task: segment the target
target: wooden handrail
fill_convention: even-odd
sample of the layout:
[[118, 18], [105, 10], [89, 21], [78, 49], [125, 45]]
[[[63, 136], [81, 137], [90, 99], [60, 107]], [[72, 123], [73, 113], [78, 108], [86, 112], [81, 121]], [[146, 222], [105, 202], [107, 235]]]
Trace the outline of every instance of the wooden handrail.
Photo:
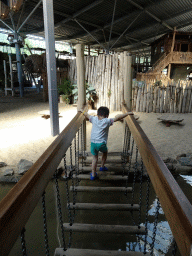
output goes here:
[[[125, 119], [127, 123], [137, 145], [145, 166], [149, 175], [155, 191], [159, 199], [165, 215], [167, 219], [179, 249], [182, 256], [190, 256], [192, 243], [192, 206], [174, 178], [158, 154], [148, 138], [133, 116], [129, 115]], [[124, 113], [128, 111], [127, 107], [123, 104], [122, 110]]]
[[0, 255], [3, 256], [7, 255], [10, 251], [30, 216], [40, 199], [48, 183], [52, 178], [54, 173], [61, 161], [64, 155], [71, 143], [82, 122], [85, 118], [82, 113], [78, 112], [76, 116], [73, 119], [57, 138], [53, 142], [41, 156], [20, 180], [3, 199], [0, 203]]

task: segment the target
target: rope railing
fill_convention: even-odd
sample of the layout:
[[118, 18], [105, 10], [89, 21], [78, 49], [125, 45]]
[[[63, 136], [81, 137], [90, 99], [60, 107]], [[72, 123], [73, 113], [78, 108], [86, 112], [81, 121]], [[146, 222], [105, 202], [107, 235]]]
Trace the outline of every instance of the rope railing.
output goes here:
[[[67, 150], [70, 146], [72, 142], [83, 122], [84, 118], [83, 114], [79, 112], [68, 125], [47, 149], [28, 171], [20, 180], [3, 199], [0, 203], [0, 256], [8, 255], [17, 239], [22, 231], [22, 251], [25, 252], [24, 229], [25, 225], [42, 196], [43, 204], [44, 228], [46, 232], [45, 197], [44, 192], [48, 184], [51, 180], [61, 161], [64, 157]], [[46, 244], [46, 253], [48, 256], [49, 252], [48, 245]], [[45, 231], [45, 240], [48, 240], [47, 236]]]
[[[182, 256], [191, 256], [192, 236], [192, 206], [183, 192], [166, 166], [158, 154], [148, 138], [133, 116], [127, 116], [125, 119], [131, 133], [137, 146], [143, 162], [149, 176], [154, 189], [159, 200], [166, 218], [170, 226], [173, 235]], [[128, 111], [126, 105], [123, 105], [122, 110], [124, 113]]]

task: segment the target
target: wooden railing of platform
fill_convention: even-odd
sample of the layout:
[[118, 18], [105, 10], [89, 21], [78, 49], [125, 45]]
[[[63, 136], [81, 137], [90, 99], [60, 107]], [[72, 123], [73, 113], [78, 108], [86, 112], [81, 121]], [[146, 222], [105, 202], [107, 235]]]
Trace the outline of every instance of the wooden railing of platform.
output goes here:
[[3, 199], [0, 203], [0, 256], [8, 255], [21, 232], [28, 220], [33, 211], [40, 199], [48, 184], [70, 145], [75, 135], [82, 123], [85, 117], [79, 112], [68, 125], [47, 149], [42, 155], [27, 172], [21, 179]]
[[[192, 251], [192, 206], [174, 178], [158, 154], [148, 138], [133, 116], [129, 115], [125, 119], [127, 123], [137, 145], [145, 166], [149, 175], [155, 191], [159, 199], [165, 215], [167, 219], [178, 247], [182, 256], [191, 256]], [[122, 110], [122, 112], [127, 112], [128, 110], [124, 104]]]

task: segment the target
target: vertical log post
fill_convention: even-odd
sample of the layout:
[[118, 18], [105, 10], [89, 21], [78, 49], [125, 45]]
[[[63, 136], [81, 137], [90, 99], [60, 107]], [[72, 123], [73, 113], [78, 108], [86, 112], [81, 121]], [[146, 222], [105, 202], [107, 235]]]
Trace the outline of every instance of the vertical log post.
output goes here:
[[[77, 76], [78, 94], [77, 111], [78, 111], [82, 108], [83, 108], [86, 102], [86, 96], [85, 79], [85, 73], [84, 56], [84, 45], [80, 44], [77, 44], [76, 47], [76, 58], [77, 72]], [[85, 147], [84, 150], [86, 150], [86, 121], [84, 121], [83, 126], [84, 142], [85, 140], [84, 147]]]
[[124, 100], [127, 106], [130, 111], [132, 110], [132, 57], [126, 50], [124, 53]]
[[54, 26], [53, 5], [53, 0], [43, 0], [44, 25], [45, 29], [45, 34], [46, 52], [47, 70], [48, 82], [49, 98], [50, 116], [51, 128], [51, 132], [52, 136], [59, 134], [59, 125], [58, 104], [58, 94], [57, 85], [56, 68], [55, 47], [54, 30]]

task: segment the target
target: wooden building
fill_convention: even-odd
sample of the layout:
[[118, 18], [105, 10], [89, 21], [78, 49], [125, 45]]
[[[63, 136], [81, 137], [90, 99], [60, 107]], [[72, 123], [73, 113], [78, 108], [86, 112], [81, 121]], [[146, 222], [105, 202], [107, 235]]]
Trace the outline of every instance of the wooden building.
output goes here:
[[163, 71], [164, 71], [168, 78], [176, 80], [181, 79], [186, 79], [190, 73], [192, 69], [192, 33], [181, 32], [173, 31], [163, 36], [151, 44], [151, 69], [144, 74], [137, 74], [138, 80], [142, 80], [148, 77], [159, 80]]

